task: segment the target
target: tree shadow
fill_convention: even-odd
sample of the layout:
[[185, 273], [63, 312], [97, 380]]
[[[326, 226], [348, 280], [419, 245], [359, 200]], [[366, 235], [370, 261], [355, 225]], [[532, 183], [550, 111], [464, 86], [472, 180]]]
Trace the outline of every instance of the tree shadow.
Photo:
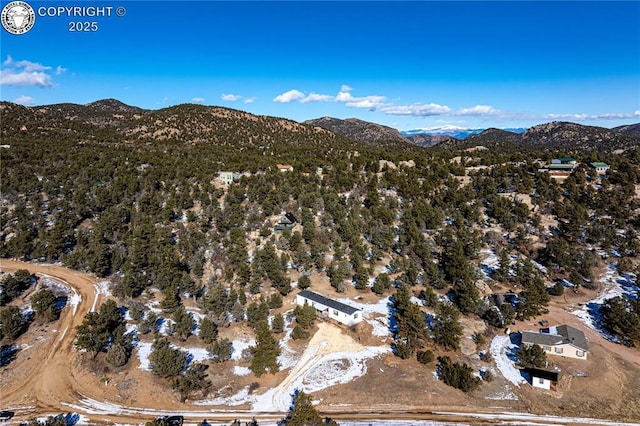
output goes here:
[[9, 364], [16, 359], [16, 354], [19, 352], [20, 348], [13, 345], [14, 344], [4, 345], [4, 346], [0, 347], [0, 367], [3, 367]]

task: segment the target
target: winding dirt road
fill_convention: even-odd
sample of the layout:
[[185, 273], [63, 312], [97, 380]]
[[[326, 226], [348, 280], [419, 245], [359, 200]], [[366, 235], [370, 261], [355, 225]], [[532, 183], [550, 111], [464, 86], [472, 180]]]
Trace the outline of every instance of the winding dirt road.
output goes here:
[[19, 269], [26, 269], [32, 273], [40, 275], [48, 275], [62, 282], [68, 287], [74, 289], [79, 295], [81, 299], [76, 307], [67, 307], [62, 310], [58, 324], [58, 330], [53, 338], [46, 341], [41, 348], [42, 358], [41, 362], [34, 363], [34, 367], [18, 374], [27, 374], [24, 378], [11, 384], [2, 391], [2, 404], [9, 407], [18, 406], [35, 406], [34, 412], [63, 412], [60, 401], [76, 401], [79, 396], [77, 391], [83, 388], [75, 378], [70, 364], [74, 355], [73, 342], [76, 334], [75, 329], [82, 321], [84, 317], [92, 308], [100, 303], [100, 296], [95, 285], [97, 281], [94, 277], [59, 266], [26, 263], [1, 259], [0, 264], [0, 270], [7, 272], [14, 272]]

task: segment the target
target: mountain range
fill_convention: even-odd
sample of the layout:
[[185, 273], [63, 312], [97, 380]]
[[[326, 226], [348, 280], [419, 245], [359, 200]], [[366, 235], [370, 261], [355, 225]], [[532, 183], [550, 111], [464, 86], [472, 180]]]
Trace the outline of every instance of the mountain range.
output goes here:
[[121, 142], [181, 141], [187, 143], [212, 143], [232, 149], [257, 148], [273, 156], [275, 145], [278, 151], [294, 148], [306, 150], [357, 147], [362, 143], [390, 149], [407, 151], [419, 147], [461, 148], [483, 144], [489, 146], [502, 146], [509, 144], [532, 146], [545, 146], [564, 149], [577, 148], [611, 151], [640, 145], [640, 124], [625, 125], [611, 129], [566, 122], [552, 122], [525, 129], [520, 128], [502, 129], [466, 129], [450, 126], [401, 132], [390, 127], [353, 118], [343, 119], [324, 117], [301, 123], [283, 118], [256, 115], [243, 111], [220, 107], [184, 104], [156, 110], [149, 110], [127, 105], [114, 99], [106, 99], [84, 105], [60, 104], [26, 107], [8, 102], [0, 102], [0, 137], [65, 137], [80, 141]]

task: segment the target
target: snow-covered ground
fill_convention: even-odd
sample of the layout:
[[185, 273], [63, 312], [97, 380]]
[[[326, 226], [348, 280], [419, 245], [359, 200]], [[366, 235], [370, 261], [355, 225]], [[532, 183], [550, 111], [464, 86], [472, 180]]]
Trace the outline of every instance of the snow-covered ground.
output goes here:
[[538, 415], [534, 414], [513, 412], [509, 413], [505, 412], [501, 413], [471, 413], [449, 412], [434, 412], [435, 414], [456, 416], [473, 417], [487, 420], [494, 424], [543, 424], [547, 425], [568, 424], [578, 424], [622, 426], [637, 426], [637, 423], [624, 423], [606, 420], [591, 418], [570, 417], [546, 415]]
[[252, 346], [256, 345], [255, 339], [243, 340], [237, 339], [232, 341], [233, 349], [231, 359], [235, 361], [240, 361], [242, 358], [242, 352]]
[[[480, 255], [485, 257], [480, 263], [481, 269], [486, 276], [490, 277], [499, 267], [500, 262], [495, 249], [489, 249], [485, 248], [485, 249], [480, 250]], [[519, 260], [518, 256], [510, 255], [510, 264], [509, 275], [513, 277], [515, 273], [514, 267]], [[530, 258], [527, 259], [532, 262], [531, 263], [538, 271], [544, 275], [547, 275], [547, 268], [539, 263]]]
[[589, 327], [596, 330], [609, 340], [613, 341], [617, 341], [616, 337], [606, 332], [602, 324], [602, 316], [600, 310], [604, 302], [608, 299], [620, 296], [627, 298], [636, 298], [638, 290], [637, 276], [630, 274], [620, 274], [617, 269], [617, 263], [613, 262], [607, 265], [607, 271], [601, 280], [602, 290], [598, 297], [586, 303], [579, 309], [572, 312], [575, 315]]
[[67, 306], [71, 307], [73, 315], [75, 316], [77, 309], [78, 305], [82, 300], [82, 298], [74, 288], [65, 282], [61, 280], [45, 274], [41, 274], [42, 284], [47, 287], [52, 288], [66, 295], [67, 297]]
[[494, 360], [499, 371], [508, 381], [517, 386], [526, 382], [515, 365], [518, 346], [512, 342], [510, 336], [504, 335], [498, 335], [494, 337], [490, 346], [490, 352]]
[[[136, 342], [137, 354], [140, 364], [139, 368], [146, 371], [150, 371], [150, 364], [149, 357], [152, 351], [152, 343], [139, 341]], [[206, 348], [194, 347], [187, 348], [178, 346], [171, 344], [171, 347], [179, 349], [187, 353], [189, 363], [196, 362], [202, 362], [211, 358]]]
[[340, 302], [357, 308], [362, 310], [365, 321], [373, 327], [372, 334], [378, 337], [384, 337], [391, 336], [391, 332], [389, 328], [389, 306], [391, 303], [390, 297], [387, 297], [380, 300], [375, 304], [359, 303], [347, 298], [337, 299]]
[[251, 370], [249, 368], [240, 366], [234, 366], [233, 369], [233, 374], [237, 375], [238, 376], [246, 376], [251, 374]]

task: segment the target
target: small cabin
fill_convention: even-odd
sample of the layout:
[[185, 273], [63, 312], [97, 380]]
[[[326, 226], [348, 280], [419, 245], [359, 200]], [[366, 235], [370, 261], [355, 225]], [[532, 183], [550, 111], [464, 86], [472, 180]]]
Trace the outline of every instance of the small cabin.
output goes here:
[[559, 378], [559, 373], [555, 371], [550, 371], [534, 368], [526, 368], [524, 372], [528, 373], [531, 379], [531, 385], [534, 387], [540, 388], [548, 390], [556, 390]]

